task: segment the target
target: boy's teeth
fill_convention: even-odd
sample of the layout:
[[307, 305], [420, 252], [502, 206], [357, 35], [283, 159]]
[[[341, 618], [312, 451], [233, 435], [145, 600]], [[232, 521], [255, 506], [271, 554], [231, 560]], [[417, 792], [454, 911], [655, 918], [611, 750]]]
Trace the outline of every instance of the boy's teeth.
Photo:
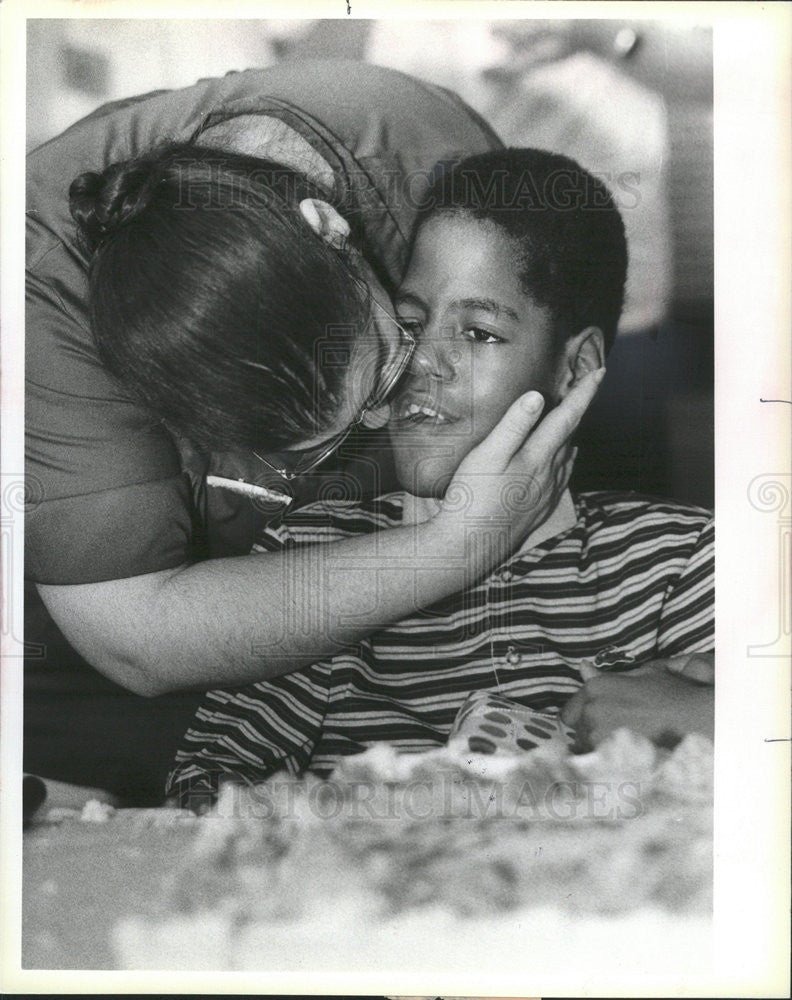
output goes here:
[[439, 422], [444, 422], [445, 418], [432, 408], [414, 403], [409, 403], [405, 416], [409, 418], [420, 415], [437, 420]]

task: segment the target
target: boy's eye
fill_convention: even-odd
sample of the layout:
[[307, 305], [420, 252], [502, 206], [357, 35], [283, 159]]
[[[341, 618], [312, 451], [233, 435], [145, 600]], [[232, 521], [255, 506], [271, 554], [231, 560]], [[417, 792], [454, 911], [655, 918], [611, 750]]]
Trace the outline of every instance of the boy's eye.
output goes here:
[[503, 343], [505, 339], [485, 329], [473, 326], [463, 327], [462, 334], [469, 339], [477, 343], [486, 344]]

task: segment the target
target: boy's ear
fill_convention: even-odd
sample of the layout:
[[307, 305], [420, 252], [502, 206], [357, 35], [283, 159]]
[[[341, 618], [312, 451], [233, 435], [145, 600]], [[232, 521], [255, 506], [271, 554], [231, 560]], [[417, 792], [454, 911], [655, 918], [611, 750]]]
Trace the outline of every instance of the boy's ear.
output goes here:
[[563, 398], [585, 375], [604, 366], [605, 362], [605, 349], [604, 334], [599, 327], [589, 326], [567, 340], [563, 348], [563, 363], [560, 373], [559, 395]]
[[312, 229], [329, 244], [343, 250], [350, 233], [350, 225], [331, 204], [320, 199], [307, 198], [302, 200], [299, 205], [299, 210]]

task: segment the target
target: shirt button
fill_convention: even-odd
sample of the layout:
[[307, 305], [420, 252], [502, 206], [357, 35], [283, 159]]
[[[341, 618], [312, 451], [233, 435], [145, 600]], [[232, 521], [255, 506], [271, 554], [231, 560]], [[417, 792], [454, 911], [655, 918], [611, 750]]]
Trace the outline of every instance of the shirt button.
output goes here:
[[522, 659], [521, 655], [515, 648], [510, 646], [508, 650], [505, 658], [507, 663], [514, 666], [520, 663]]
[[500, 578], [502, 582], [507, 583], [511, 582], [513, 578], [513, 573], [509, 569], [505, 569], [500, 572]]

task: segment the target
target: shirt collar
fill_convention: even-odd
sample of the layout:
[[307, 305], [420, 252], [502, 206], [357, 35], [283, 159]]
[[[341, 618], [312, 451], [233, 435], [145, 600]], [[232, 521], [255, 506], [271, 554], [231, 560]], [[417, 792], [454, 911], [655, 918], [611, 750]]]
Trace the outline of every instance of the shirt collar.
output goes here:
[[[532, 532], [528, 536], [520, 547], [513, 555], [524, 554], [544, 542], [574, 527], [578, 518], [572, 497], [567, 488], [562, 494], [560, 500], [547, 519]], [[406, 492], [403, 495], [403, 524], [422, 523], [436, 514], [440, 506], [440, 501], [433, 498], [418, 497]]]

